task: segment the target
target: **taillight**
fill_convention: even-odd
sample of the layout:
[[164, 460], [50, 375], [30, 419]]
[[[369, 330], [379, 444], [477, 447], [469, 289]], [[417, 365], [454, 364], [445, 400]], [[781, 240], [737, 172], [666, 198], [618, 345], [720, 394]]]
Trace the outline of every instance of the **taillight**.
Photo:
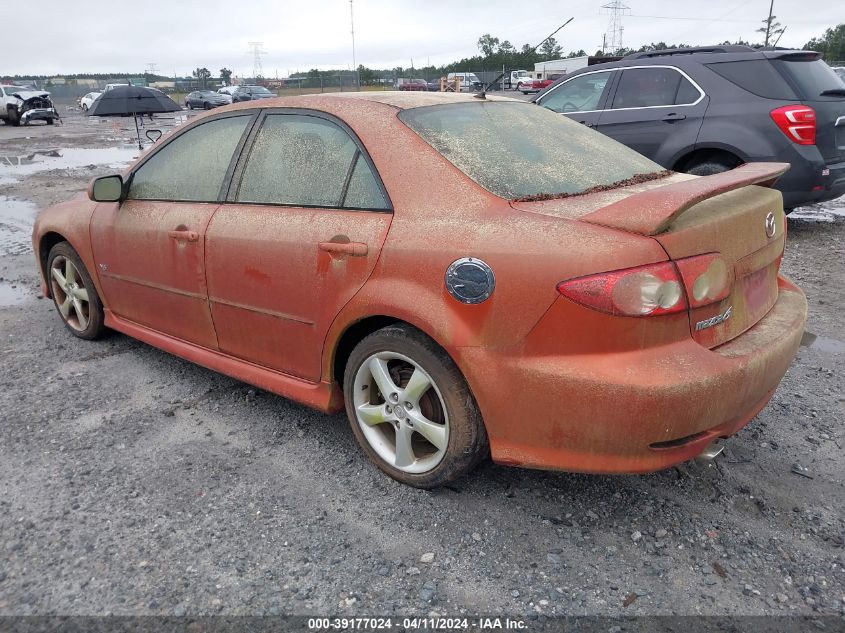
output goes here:
[[695, 308], [711, 304], [722, 300], [729, 294], [733, 280], [732, 272], [718, 253], [713, 253], [677, 260], [675, 261], [682, 278], [689, 303], [691, 307]]
[[687, 305], [681, 282], [676, 269], [672, 261], [654, 264], [583, 277], [559, 283], [557, 289], [564, 296], [585, 306], [615, 315], [634, 316], [653, 316], [678, 312], [685, 310]]
[[803, 105], [787, 105], [775, 109], [770, 112], [771, 117], [781, 131], [791, 140], [797, 144], [804, 145], [814, 145], [816, 141], [816, 113], [811, 107]]
[[628, 316], [654, 316], [674, 313], [715, 303], [728, 296], [733, 282], [733, 273], [718, 253], [712, 253], [678, 260], [625, 269], [587, 276], [559, 283], [557, 289], [564, 296], [578, 303], [609, 314]]

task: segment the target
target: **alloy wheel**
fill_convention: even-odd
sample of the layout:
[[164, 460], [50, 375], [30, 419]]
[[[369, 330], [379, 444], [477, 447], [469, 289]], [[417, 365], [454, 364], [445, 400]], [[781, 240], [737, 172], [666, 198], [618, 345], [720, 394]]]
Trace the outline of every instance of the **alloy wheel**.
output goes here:
[[54, 299], [61, 315], [67, 324], [75, 331], [82, 332], [89, 326], [90, 314], [89, 293], [75, 265], [67, 258], [63, 256], [58, 256], [53, 259], [50, 272], [51, 276], [51, 287]]
[[449, 421], [443, 396], [431, 377], [418, 363], [399, 353], [384, 351], [369, 356], [358, 368], [354, 381], [353, 404], [358, 424], [367, 442], [383, 460], [400, 471], [415, 474], [425, 473], [433, 469], [442, 461], [449, 443]]

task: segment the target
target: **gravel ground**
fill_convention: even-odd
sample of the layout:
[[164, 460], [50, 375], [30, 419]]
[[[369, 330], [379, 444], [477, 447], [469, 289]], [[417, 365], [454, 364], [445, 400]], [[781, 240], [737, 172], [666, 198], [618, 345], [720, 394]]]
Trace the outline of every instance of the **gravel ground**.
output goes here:
[[[694, 463], [646, 476], [593, 476], [529, 471], [486, 464], [459, 485], [428, 493], [398, 485], [365, 462], [342, 415], [327, 416], [183, 361], [118, 334], [92, 344], [67, 335], [50, 302], [38, 298], [36, 272], [28, 241], [34, 209], [68, 198], [122, 155], [99, 153], [131, 139], [128, 123], [92, 123], [69, 111], [65, 126], [0, 127], [0, 160], [60, 148], [62, 154], [32, 165], [0, 166], [0, 565], [0, 615], [53, 614], [511, 614], [516, 616], [678, 614], [845, 614], [843, 371], [842, 311], [845, 306], [845, 220], [842, 200], [791, 218], [784, 268], [805, 289], [811, 306], [807, 341], [769, 406], [711, 464]], [[790, 472], [796, 462], [809, 477]]]

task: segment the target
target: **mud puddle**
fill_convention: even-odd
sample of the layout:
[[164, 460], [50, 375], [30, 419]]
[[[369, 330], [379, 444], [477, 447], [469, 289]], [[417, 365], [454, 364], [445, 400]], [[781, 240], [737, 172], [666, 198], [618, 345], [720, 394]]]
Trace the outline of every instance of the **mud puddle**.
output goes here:
[[31, 238], [32, 227], [38, 210], [35, 205], [26, 201], [0, 196], [0, 255], [6, 256], [24, 254], [32, 251]]
[[41, 150], [21, 155], [0, 155], [0, 184], [7, 184], [36, 173], [58, 169], [69, 169], [85, 167], [92, 165], [106, 165], [117, 169], [123, 167], [137, 156], [139, 152], [136, 145], [125, 144], [117, 147], [105, 148], [68, 148]]
[[7, 282], [0, 282], [0, 307], [7, 307], [21, 304], [28, 300], [32, 295], [24, 288], [18, 285], [13, 285]]
[[835, 339], [818, 336], [805, 330], [801, 340], [801, 346], [807, 347], [813, 349], [832, 354], [841, 354], [845, 353], [845, 342]]

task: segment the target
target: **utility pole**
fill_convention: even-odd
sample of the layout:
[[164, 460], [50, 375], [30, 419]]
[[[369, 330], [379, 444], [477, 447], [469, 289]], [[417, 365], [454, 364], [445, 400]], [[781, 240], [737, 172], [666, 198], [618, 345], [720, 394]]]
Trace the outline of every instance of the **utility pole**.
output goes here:
[[360, 89], [360, 73], [357, 66], [355, 48], [354, 20], [353, 0], [349, 0], [350, 6], [351, 35], [352, 44], [352, 48], [353, 66], [357, 76], [357, 81], [359, 91]]

